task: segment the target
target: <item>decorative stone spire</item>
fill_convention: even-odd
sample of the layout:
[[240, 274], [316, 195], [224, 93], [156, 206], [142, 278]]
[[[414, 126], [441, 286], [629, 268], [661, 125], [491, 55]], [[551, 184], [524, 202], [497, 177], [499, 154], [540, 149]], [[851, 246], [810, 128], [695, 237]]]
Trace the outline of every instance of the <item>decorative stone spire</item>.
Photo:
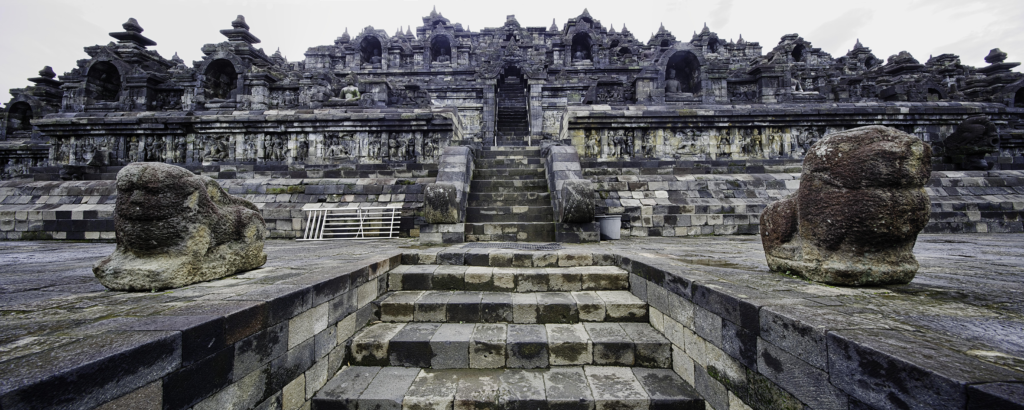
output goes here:
[[616, 34], [613, 23], [610, 25], [609, 34]]
[[864, 47], [858, 38], [854, 47], [855, 51], [857, 49], [864, 48]]
[[344, 41], [350, 41], [350, 36], [346, 27], [344, 32], [341, 38]]
[[38, 72], [38, 73], [40, 77], [45, 78], [52, 79], [56, 77], [56, 73], [53, 70], [51, 66], [43, 66], [45, 67]]
[[745, 44], [746, 42], [743, 38], [742, 34], [739, 35], [739, 41], [738, 39], [737, 44]]
[[1008, 54], [1002, 51], [998, 48], [990, 49], [990, 53], [983, 59], [990, 64], [995, 64], [1004, 62], [1008, 56]]
[[138, 46], [142, 48], [149, 46], [154, 46], [158, 43], [140, 34], [144, 31], [135, 18], [129, 18], [121, 27], [126, 31], [120, 32], [109, 33], [110, 36], [118, 40], [120, 44], [129, 44]]
[[180, 64], [184, 64], [184, 60], [179, 57], [177, 52], [176, 51], [170, 60], [170, 61], [175, 63], [176, 65]]
[[549, 31], [558, 31], [558, 28], [556, 24], [556, 20], [557, 19], [553, 18], [551, 28], [550, 26]]
[[243, 15], [238, 15], [235, 20], [231, 23], [232, 27], [236, 29], [242, 29], [249, 30], [250, 28], [248, 24], [247, 24]]
[[408, 37], [412, 37], [413, 35], [411, 31], [411, 26], [409, 25], [407, 25], [407, 29], [405, 35]]
[[221, 30], [220, 33], [228, 38], [229, 41], [233, 41], [244, 42], [250, 44], [260, 43], [260, 40], [249, 32], [249, 25], [247, 24], [243, 15], [238, 15], [235, 20], [231, 22], [232, 29]]

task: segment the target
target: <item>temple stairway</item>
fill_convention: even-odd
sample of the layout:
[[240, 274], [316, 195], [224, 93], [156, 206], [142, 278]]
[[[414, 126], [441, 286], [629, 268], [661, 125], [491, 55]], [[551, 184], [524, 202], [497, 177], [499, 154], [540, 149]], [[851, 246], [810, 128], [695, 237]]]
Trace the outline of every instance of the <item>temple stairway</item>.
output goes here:
[[672, 370], [672, 344], [649, 323], [647, 303], [630, 293], [629, 273], [615, 266], [590, 266], [535, 268], [447, 265], [401, 265], [389, 273], [387, 293], [377, 300], [381, 321], [358, 331], [346, 345], [346, 365], [313, 397], [312, 410], [352, 409], [705, 409], [704, 400]]
[[521, 79], [511, 76], [504, 79], [499, 86], [497, 94], [497, 105], [496, 132], [499, 146], [522, 146], [529, 145], [527, 140], [529, 133], [527, 98], [525, 91], [525, 85]]
[[486, 241], [529, 242], [551, 242], [555, 240], [553, 212], [543, 163], [538, 147], [485, 147], [474, 161], [475, 167], [469, 193], [465, 227], [467, 242]]

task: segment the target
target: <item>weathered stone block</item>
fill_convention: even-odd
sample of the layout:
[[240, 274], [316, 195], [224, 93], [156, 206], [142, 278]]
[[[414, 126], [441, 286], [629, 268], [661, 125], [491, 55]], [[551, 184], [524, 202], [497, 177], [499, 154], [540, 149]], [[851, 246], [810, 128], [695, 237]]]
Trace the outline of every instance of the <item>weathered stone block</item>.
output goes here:
[[929, 199], [923, 187], [930, 175], [931, 148], [916, 137], [894, 129], [880, 126], [869, 126], [832, 134], [812, 146], [805, 159], [800, 188], [795, 196], [769, 205], [761, 216], [760, 223], [762, 240], [769, 266], [774, 271], [789, 272], [823, 283], [854, 286], [905, 283], [911, 281], [919, 266], [912, 252], [917, 236], [929, 221]]
[[118, 190], [115, 219], [118, 245], [113, 254], [96, 263], [92, 271], [104, 286], [116, 290], [149, 290], [181, 287], [193, 283], [215, 279], [261, 266], [267, 261], [262, 246], [267, 235], [266, 225], [257, 208], [249, 201], [229, 195], [211, 178], [195, 175], [186, 169], [167, 164], [147, 162], [129, 164], [118, 173]]

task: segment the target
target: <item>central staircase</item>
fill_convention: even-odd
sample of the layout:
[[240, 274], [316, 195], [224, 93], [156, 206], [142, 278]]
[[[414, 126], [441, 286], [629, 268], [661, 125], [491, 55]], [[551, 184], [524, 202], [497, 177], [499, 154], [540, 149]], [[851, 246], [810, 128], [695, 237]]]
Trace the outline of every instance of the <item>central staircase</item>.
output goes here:
[[617, 267], [599, 266], [524, 268], [448, 265], [401, 265], [389, 273], [388, 290], [377, 302], [381, 321], [360, 330], [346, 343], [347, 363], [313, 398], [312, 410], [372, 409], [705, 409], [704, 400], [672, 370], [672, 348], [670, 342], [648, 323], [648, 305], [629, 291], [629, 273]]
[[485, 147], [476, 159], [468, 199], [465, 228], [467, 242], [488, 241], [519, 242], [554, 242], [555, 234], [553, 212], [543, 164], [539, 147]]
[[522, 146], [529, 145], [526, 140], [529, 135], [527, 100], [524, 81], [514, 76], [504, 78], [498, 88], [497, 97], [497, 111], [496, 126], [498, 145], [505, 146]]

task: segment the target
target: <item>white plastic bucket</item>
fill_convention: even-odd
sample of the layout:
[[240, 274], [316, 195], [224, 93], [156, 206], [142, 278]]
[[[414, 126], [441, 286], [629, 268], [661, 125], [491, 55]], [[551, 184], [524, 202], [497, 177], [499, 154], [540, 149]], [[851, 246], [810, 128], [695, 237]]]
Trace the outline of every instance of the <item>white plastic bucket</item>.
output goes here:
[[600, 224], [600, 240], [620, 240], [621, 215], [603, 215], [601, 216], [594, 216]]

